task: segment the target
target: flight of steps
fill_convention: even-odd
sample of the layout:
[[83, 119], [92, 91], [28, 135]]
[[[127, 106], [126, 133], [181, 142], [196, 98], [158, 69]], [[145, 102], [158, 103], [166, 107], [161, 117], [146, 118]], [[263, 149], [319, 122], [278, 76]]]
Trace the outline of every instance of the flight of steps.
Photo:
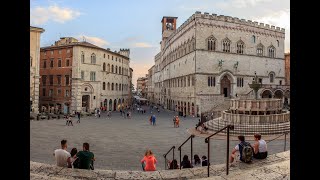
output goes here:
[[57, 167], [56, 165], [40, 163], [30, 161], [30, 179], [35, 180], [72, 180], [76, 179], [97, 180], [107, 180], [126, 179], [130, 180], [135, 179], [157, 179], [162, 180], [185, 179], [197, 179], [201, 180], [210, 179], [222, 180], [229, 179], [233, 180], [238, 179], [262, 179], [266, 180], [283, 179], [290, 179], [290, 151], [287, 151], [270, 155], [265, 159], [261, 160], [254, 159], [250, 164], [239, 162], [235, 162], [235, 166], [229, 168], [229, 175], [226, 175], [226, 164], [210, 165], [210, 178], [207, 178], [207, 167], [203, 167], [177, 170], [163, 170], [150, 172], [136, 171], [112, 170], [94, 169], [96, 170], [86, 170]]

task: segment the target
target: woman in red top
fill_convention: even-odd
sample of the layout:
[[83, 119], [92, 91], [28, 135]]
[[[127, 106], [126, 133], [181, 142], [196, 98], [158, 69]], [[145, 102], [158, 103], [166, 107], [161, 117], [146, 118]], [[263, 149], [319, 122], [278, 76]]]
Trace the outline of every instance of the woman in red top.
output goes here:
[[153, 154], [151, 150], [147, 150], [145, 153], [145, 155], [143, 159], [141, 160], [142, 166], [145, 163], [144, 171], [156, 171], [156, 165], [154, 165], [158, 162], [157, 161]]

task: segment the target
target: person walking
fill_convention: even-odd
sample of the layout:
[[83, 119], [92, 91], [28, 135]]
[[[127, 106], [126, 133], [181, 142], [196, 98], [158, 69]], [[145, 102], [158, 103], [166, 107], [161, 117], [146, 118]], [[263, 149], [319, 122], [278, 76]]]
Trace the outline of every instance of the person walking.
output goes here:
[[101, 110], [98, 110], [98, 116], [100, 119], [101, 114]]
[[174, 128], [176, 128], [176, 116], [173, 117]]
[[77, 113], [78, 118], [77, 123], [80, 123], [80, 120], [81, 114], [82, 113], [78, 112]]
[[152, 116], [152, 124], [153, 126], [156, 125], [156, 118], [154, 114]]
[[147, 149], [149, 150], [146, 150], [144, 157], [140, 162], [141, 162], [142, 166], [144, 171], [156, 171], [156, 165], [157, 161], [151, 150]]

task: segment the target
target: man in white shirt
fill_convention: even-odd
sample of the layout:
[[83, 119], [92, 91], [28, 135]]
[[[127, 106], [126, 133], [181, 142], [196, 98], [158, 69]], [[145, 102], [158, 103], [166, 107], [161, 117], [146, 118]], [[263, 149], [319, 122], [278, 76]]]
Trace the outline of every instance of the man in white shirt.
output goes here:
[[67, 151], [67, 140], [62, 140], [61, 143], [61, 149], [56, 149], [53, 154], [56, 160], [56, 165], [60, 167], [68, 167], [68, 162], [67, 162], [69, 158], [70, 156], [71, 158], [71, 154]]

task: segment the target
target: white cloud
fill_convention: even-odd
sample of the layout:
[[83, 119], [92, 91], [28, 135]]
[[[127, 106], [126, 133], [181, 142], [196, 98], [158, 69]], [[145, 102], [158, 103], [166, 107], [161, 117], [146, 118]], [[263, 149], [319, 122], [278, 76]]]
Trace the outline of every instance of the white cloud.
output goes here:
[[255, 6], [259, 4], [265, 2], [269, 2], [273, 0], [232, 0], [232, 1], [228, 3], [230, 5], [236, 8], [254, 7]]
[[83, 39], [84, 37], [86, 41], [91, 43], [97, 46], [101, 47], [106, 45], [110, 45], [110, 43], [105, 40], [102, 39], [97, 37], [83, 35], [79, 35], [77, 36], [80, 41], [84, 40]]
[[285, 37], [286, 35], [285, 42], [285, 52], [290, 52], [290, 10], [288, 9], [286, 10], [284, 10], [277, 12], [272, 13], [268, 15], [256, 18], [256, 21], [271, 25], [277, 26], [283, 28], [285, 28]]
[[133, 47], [144, 48], [148, 48], [153, 47], [153, 46], [145, 42], [139, 42], [132, 44], [135, 46]]
[[41, 7], [39, 6], [34, 8], [30, 10], [30, 16], [31, 24], [38, 25], [43, 24], [50, 20], [60, 23], [64, 23], [64, 22], [72, 20], [81, 15], [81, 14], [79, 11], [73, 10], [69, 8], [58, 7], [57, 5], [52, 5], [54, 6], [45, 7]]

